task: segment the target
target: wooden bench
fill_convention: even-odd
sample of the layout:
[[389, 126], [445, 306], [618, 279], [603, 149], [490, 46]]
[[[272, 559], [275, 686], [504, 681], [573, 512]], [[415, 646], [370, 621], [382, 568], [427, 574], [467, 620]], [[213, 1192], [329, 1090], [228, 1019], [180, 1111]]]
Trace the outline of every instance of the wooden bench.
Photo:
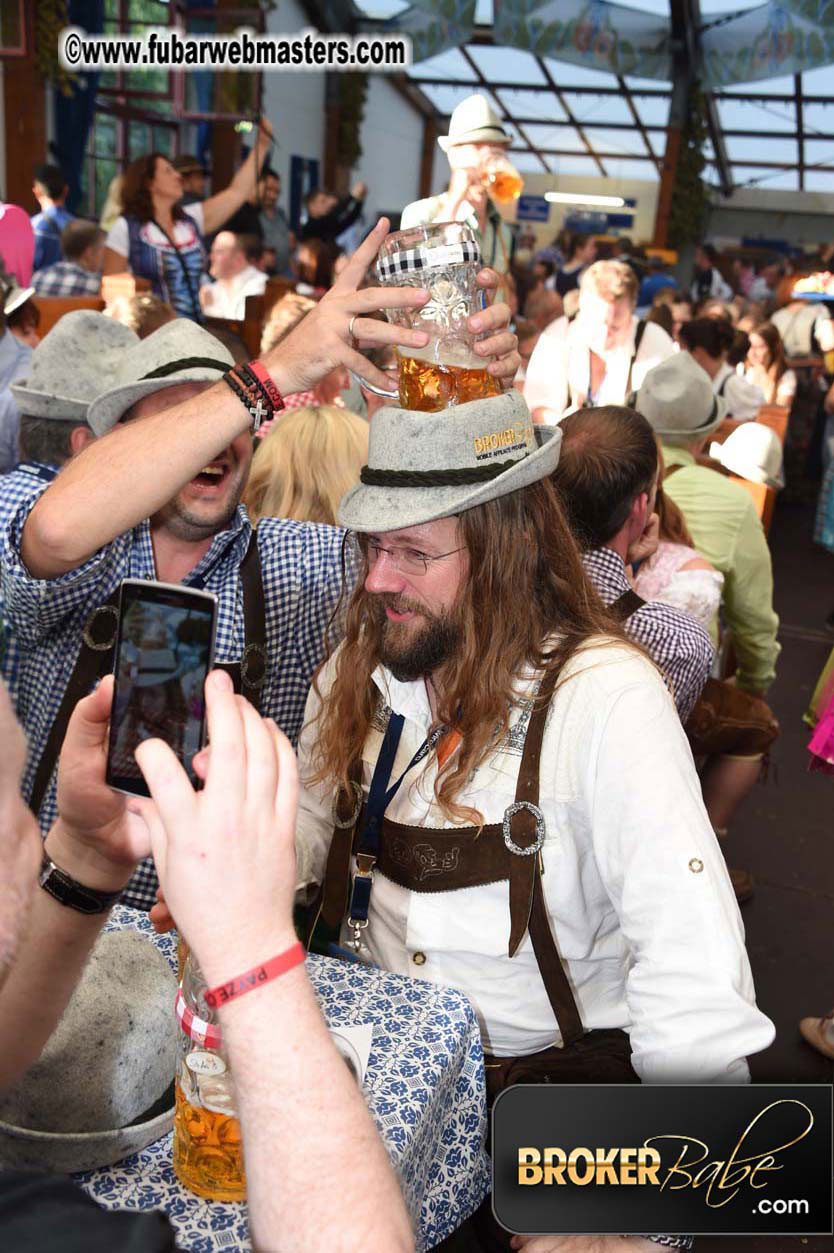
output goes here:
[[103, 311], [105, 304], [104, 300], [97, 296], [52, 297], [35, 294], [31, 299], [39, 311], [40, 319], [38, 330], [40, 338], [44, 337], [64, 314], [79, 310]]
[[245, 316], [240, 333], [253, 358], [259, 355], [263, 329], [272, 308], [284, 295], [295, 289], [295, 280], [283, 278], [271, 278], [267, 282], [263, 295], [250, 296], [246, 298]]

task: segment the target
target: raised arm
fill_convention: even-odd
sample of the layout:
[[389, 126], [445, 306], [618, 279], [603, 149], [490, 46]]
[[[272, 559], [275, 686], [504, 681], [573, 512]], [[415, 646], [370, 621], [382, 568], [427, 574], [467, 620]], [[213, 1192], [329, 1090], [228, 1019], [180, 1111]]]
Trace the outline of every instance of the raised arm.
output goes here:
[[[68, 464], [35, 505], [22, 532], [22, 558], [29, 572], [37, 578], [51, 578], [77, 567], [106, 544], [156, 512], [236, 438], [250, 428], [250, 413], [222, 381], [193, 399], [168, 410], [117, 426]], [[389, 228], [383, 218], [357, 251], [332, 288], [299, 326], [263, 360], [282, 395], [310, 389], [336, 366], [345, 365], [379, 387], [388, 387], [388, 377], [371, 364], [359, 349], [383, 344], [423, 347], [428, 335], [364, 316], [384, 308], [421, 306], [429, 297], [425, 288], [358, 288]], [[519, 363], [515, 336], [507, 331], [508, 306], [496, 303], [469, 319], [471, 328], [486, 335], [474, 349], [489, 360], [488, 371], [509, 383]], [[485, 270], [478, 276], [485, 286], [495, 286], [496, 276]]]
[[256, 187], [261, 168], [265, 159], [272, 136], [272, 128], [267, 118], [262, 118], [259, 125], [256, 141], [245, 160], [226, 188], [205, 200], [202, 205], [205, 234], [210, 235], [216, 231], [235, 213], [252, 194]]
[[[125, 799], [104, 783], [107, 727], [112, 700], [113, 680], [109, 675], [93, 694], [80, 701], [70, 721], [59, 764], [58, 792], [59, 818], [46, 838], [45, 852], [55, 865], [85, 887], [104, 893], [118, 892], [126, 885], [139, 861], [151, 850], [145, 825], [126, 816]], [[8, 977], [0, 992], [0, 1091], [12, 1084], [36, 1059], [60, 1019], [109, 912], [87, 915], [60, 903], [34, 882], [42, 845], [33, 831], [34, 853], [30, 868], [27, 927]], [[13, 781], [14, 799], [8, 796], [10, 769], [18, 752], [22, 766], [23, 734], [15, 724], [6, 690], [0, 683], [0, 730], [5, 753], [0, 802], [3, 841], [10, 839], [9, 804], [15, 802], [22, 807], [18, 794], [19, 778]], [[8, 880], [10, 864], [4, 855], [3, 874]]]
[[[413, 1249], [413, 1238], [397, 1180], [358, 1086], [333, 1045], [302, 963], [220, 1007], [221, 1024], [235, 1077], [244, 1142], [250, 1222], [255, 1249], [302, 1253], [315, 1249], [365, 1249], [372, 1253], [404, 1253]], [[177, 922], [198, 960], [210, 987], [225, 983], [297, 945], [291, 914], [295, 873], [293, 839], [298, 792], [297, 768], [289, 742], [244, 699], [235, 696], [227, 675], [215, 672], [205, 685], [211, 750], [194, 766], [205, 779], [205, 789], [196, 793], [168, 747], [159, 741], [145, 741], [136, 753], [157, 807], [139, 803], [146, 814], [162, 888]]]

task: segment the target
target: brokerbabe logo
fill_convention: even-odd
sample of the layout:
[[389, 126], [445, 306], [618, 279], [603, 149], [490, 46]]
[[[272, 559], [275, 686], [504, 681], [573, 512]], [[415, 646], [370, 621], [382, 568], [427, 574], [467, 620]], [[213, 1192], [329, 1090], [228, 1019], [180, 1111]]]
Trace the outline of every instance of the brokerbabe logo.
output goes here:
[[535, 1233], [831, 1234], [832, 1230], [832, 1087], [824, 1085], [768, 1085], [756, 1086], [520, 1085], [501, 1094], [493, 1111], [493, 1205], [499, 1222], [513, 1232]]

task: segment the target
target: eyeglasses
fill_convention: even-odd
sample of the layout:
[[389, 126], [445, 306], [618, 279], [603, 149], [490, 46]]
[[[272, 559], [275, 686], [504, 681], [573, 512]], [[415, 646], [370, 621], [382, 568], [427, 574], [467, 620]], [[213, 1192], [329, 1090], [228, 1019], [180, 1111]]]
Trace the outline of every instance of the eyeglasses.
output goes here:
[[386, 553], [395, 569], [403, 573], [418, 576], [427, 575], [430, 564], [465, 550], [461, 547], [442, 554], [430, 555], [411, 547], [387, 548], [372, 540], [362, 537], [359, 542], [367, 555], [369, 564], [374, 564], [382, 553]]

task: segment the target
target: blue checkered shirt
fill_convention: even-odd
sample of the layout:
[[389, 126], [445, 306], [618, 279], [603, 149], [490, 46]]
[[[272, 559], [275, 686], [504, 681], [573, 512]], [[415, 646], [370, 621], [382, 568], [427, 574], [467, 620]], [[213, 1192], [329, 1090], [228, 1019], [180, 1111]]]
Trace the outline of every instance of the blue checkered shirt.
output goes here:
[[[23, 501], [33, 501], [45, 488], [57, 471], [56, 467], [48, 466], [39, 467], [28, 462], [0, 476], [0, 533], [4, 532], [9, 521]], [[0, 673], [9, 691], [13, 703], [16, 707], [19, 664], [19, 655], [14, 634], [4, 612], [2, 596], [0, 591]]]
[[[27, 733], [30, 751], [23, 782], [24, 796], [30, 797], [39, 760], [80, 650], [82, 629], [91, 610], [105, 602], [125, 578], [156, 578], [149, 522], [144, 521], [106, 546], [79, 567], [50, 581], [32, 578], [20, 559], [20, 537], [32, 504], [21, 503], [6, 527], [1, 573], [3, 602], [20, 649], [17, 713]], [[344, 532], [334, 527], [265, 518], [256, 531], [264, 587], [268, 670], [260, 701], [263, 714], [272, 716], [294, 745], [299, 734], [313, 672], [325, 656], [327, 630], [343, 590], [342, 553]], [[239, 662], [244, 648], [243, 592], [238, 572], [251, 536], [251, 524], [241, 506], [228, 529], [215, 536], [208, 552], [184, 581], [185, 586], [197, 582], [218, 597], [216, 657], [219, 662]], [[125, 894], [124, 903], [145, 909], [154, 904], [157, 879], [151, 860], [140, 865]], [[38, 817], [45, 834], [56, 817], [56, 779], [54, 773]], [[352, 568], [347, 572], [350, 586], [355, 578]]]
[[[686, 722], [710, 674], [714, 655], [712, 643], [706, 631], [688, 613], [658, 601], [645, 603], [624, 622], [625, 633], [646, 649], [659, 668], [674, 698], [682, 724]], [[625, 592], [631, 590], [623, 560], [614, 550], [603, 546], [584, 554], [583, 559], [586, 571], [605, 605], [609, 606]]]
[[62, 260], [35, 272], [32, 278], [32, 285], [38, 295], [50, 297], [99, 296], [101, 288], [101, 274], [87, 270], [74, 262]]

